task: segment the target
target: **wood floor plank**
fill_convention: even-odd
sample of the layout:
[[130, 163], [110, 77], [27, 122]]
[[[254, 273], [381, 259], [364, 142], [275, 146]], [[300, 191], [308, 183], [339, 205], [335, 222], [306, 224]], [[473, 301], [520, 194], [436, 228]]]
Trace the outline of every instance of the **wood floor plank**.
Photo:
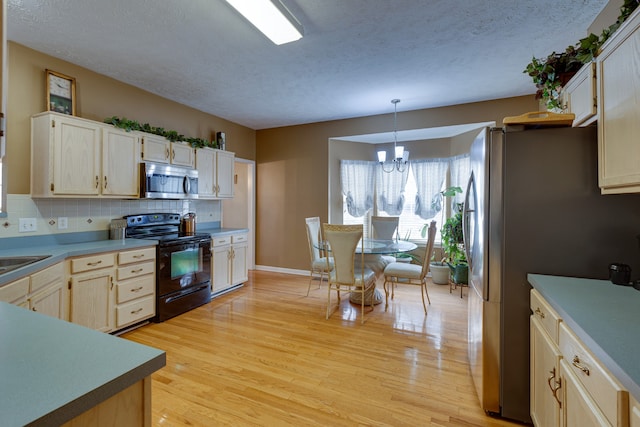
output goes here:
[[152, 375], [152, 425], [165, 426], [451, 426], [497, 427], [518, 425], [488, 416], [480, 408], [469, 372], [466, 337], [468, 300], [457, 293], [450, 294], [448, 287], [429, 284], [431, 304], [425, 317], [418, 287], [399, 285], [386, 313], [383, 304], [365, 310], [365, 324], [360, 324], [360, 307], [349, 302], [346, 293], [329, 320], [325, 320], [327, 297], [326, 283], [319, 290], [314, 287], [306, 297], [308, 277], [252, 270], [248, 283], [238, 290], [215, 299], [210, 303], [160, 324], [149, 324], [121, 336], [127, 339], [167, 351], [167, 366]]

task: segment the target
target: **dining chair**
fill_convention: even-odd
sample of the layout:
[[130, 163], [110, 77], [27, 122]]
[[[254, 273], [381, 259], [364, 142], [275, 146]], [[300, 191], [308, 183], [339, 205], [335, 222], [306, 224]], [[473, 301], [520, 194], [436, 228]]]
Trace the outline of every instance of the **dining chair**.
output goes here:
[[[344, 291], [360, 293], [361, 311], [361, 323], [364, 323], [364, 317], [365, 297], [369, 295], [369, 305], [373, 308], [376, 277], [374, 271], [366, 267], [364, 261], [363, 225], [349, 225], [323, 224], [323, 235], [330, 249], [334, 263], [333, 268], [328, 274], [329, 280], [326, 319], [329, 319], [331, 312], [331, 291], [336, 290], [339, 305], [341, 300], [339, 292]], [[356, 256], [361, 259], [356, 264]], [[356, 253], [359, 244], [360, 252]]]
[[[372, 236], [374, 239], [389, 240], [393, 240], [399, 224], [399, 217], [371, 216]], [[380, 258], [387, 264], [397, 261], [393, 255], [385, 255]]]
[[323, 280], [324, 274], [328, 273], [333, 267], [333, 260], [327, 257], [322, 249], [322, 242], [320, 217], [310, 217], [305, 219], [310, 256], [310, 276], [307, 293], [307, 297], [309, 295], [310, 287], [315, 274], [320, 274], [320, 278], [318, 288], [320, 288]]
[[426, 285], [426, 277], [429, 270], [429, 265], [434, 246], [436, 230], [436, 225], [435, 221], [431, 221], [428, 231], [428, 237], [423, 258], [422, 265], [395, 262], [387, 265], [384, 270], [385, 282], [384, 280], [385, 300], [385, 312], [388, 308], [389, 290], [388, 283], [392, 284], [391, 288], [392, 300], [394, 297], [394, 286], [398, 284], [420, 285], [421, 289], [422, 302], [426, 315], [427, 309], [425, 302], [425, 294], [430, 305], [430, 300]]

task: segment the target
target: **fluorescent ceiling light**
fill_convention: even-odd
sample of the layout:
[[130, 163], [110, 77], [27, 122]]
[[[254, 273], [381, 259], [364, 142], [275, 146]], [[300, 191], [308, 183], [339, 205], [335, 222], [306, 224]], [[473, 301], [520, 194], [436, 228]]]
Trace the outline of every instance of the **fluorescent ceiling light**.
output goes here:
[[301, 25], [297, 20], [279, 0], [225, 0], [265, 35], [277, 45], [283, 44], [298, 40], [303, 37], [303, 30]]

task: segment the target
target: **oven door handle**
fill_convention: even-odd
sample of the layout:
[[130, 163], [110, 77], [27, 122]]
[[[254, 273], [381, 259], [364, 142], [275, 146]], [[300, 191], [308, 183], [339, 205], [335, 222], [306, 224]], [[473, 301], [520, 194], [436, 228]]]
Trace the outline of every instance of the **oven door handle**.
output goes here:
[[183, 187], [184, 193], [189, 194], [191, 185], [189, 178], [186, 176], [184, 176], [183, 181]]

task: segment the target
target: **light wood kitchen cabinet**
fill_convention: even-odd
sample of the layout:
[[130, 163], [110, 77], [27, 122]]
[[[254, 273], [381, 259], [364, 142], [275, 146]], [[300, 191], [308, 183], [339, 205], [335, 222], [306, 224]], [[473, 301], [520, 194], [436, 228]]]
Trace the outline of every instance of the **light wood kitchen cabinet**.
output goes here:
[[31, 171], [31, 197], [139, 197], [139, 178], [138, 165], [141, 156], [140, 139], [137, 135], [125, 132], [105, 124], [57, 113], [43, 113], [32, 117], [31, 142], [32, 146]]
[[70, 276], [69, 280], [70, 300], [70, 321], [99, 331], [108, 332], [112, 331], [115, 325], [114, 312], [114, 275], [115, 253], [110, 253], [76, 258], [68, 260]]
[[141, 159], [141, 143], [140, 139], [137, 135], [110, 127], [104, 127], [102, 139], [102, 177], [101, 190], [103, 195], [116, 196], [122, 196], [139, 197], [139, 163]]
[[6, 285], [0, 287], [0, 301], [7, 302], [46, 315], [68, 321], [67, 296], [65, 284], [64, 267], [63, 263], [58, 263], [26, 277], [24, 277]]
[[229, 288], [240, 284], [248, 280], [247, 250], [248, 250], [248, 233], [239, 233], [237, 234], [215, 237], [212, 240], [212, 246], [211, 250], [212, 254], [211, 266], [212, 274], [212, 291], [214, 294], [224, 291]]
[[56, 113], [42, 113], [31, 118], [31, 197], [78, 196], [96, 196], [100, 194], [101, 158], [101, 128], [98, 123], [83, 119]]
[[591, 352], [535, 289], [531, 291], [531, 403], [531, 415], [535, 426], [583, 427], [588, 426], [607, 426], [628, 427], [630, 417], [629, 394], [620, 383]]
[[172, 142], [160, 136], [142, 133], [142, 145], [143, 143], [142, 160], [159, 163], [171, 164], [193, 168], [195, 164], [195, 151], [190, 145], [176, 142]]
[[575, 118], [573, 122], [573, 127], [591, 125], [597, 118], [596, 76], [596, 69], [595, 62], [591, 62], [584, 65], [565, 86], [562, 91], [563, 102], [566, 107], [565, 112], [575, 114]]
[[634, 399], [630, 397], [630, 427], [640, 427], [640, 404]]
[[561, 355], [558, 345], [558, 333], [559, 317], [540, 296], [536, 291], [532, 289], [531, 294], [530, 344], [531, 360], [530, 378], [531, 406], [531, 417], [535, 426], [541, 427], [548, 426], [560, 426], [560, 416], [561, 404], [557, 394], [560, 387], [560, 363]]
[[601, 54], [597, 57], [598, 91], [598, 136], [599, 158], [599, 185], [603, 194], [640, 192], [640, 146], [637, 142], [637, 137], [640, 133], [640, 75], [638, 71], [638, 65], [640, 61], [640, 9], [637, 9], [603, 45]]
[[233, 185], [234, 179], [234, 172], [235, 154], [227, 151], [207, 148], [196, 149], [196, 168], [198, 171], [198, 192], [199, 198], [232, 198], [234, 194], [234, 189]]
[[118, 259], [116, 294], [116, 311], [115, 328], [119, 329], [150, 318], [155, 316], [156, 285], [155, 281], [155, 268], [156, 254], [155, 247], [144, 248], [119, 252]]

